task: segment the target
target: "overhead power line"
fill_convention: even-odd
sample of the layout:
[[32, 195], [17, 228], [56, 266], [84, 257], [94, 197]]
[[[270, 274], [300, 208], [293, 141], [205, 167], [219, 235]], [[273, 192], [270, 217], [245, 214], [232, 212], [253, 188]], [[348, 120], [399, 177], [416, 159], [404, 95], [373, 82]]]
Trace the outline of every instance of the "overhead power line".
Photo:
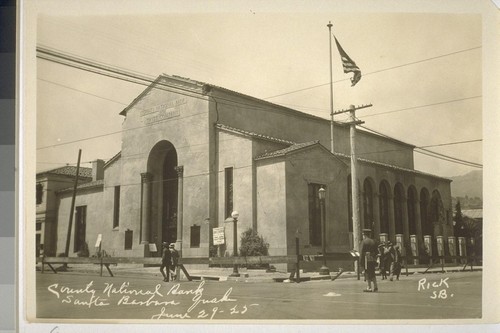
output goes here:
[[[467, 52], [473, 50], [482, 48], [482, 46], [474, 47], [437, 56], [416, 61], [399, 65], [386, 68], [379, 70], [374, 71], [365, 73], [363, 73], [363, 76], [367, 76], [373, 74], [382, 72], [394, 69], [412, 65], [428, 61], [453, 55], [460, 53]], [[283, 96], [300, 92], [313, 89], [320, 87], [326, 86], [330, 84], [330, 82], [321, 84], [292, 91], [284, 93], [263, 98], [264, 99], [270, 99]], [[349, 80], [351, 80], [348, 78], [337, 80], [333, 82], [337, 83]]]
[[[477, 163], [468, 161], [450, 156], [439, 153], [426, 149], [422, 147], [415, 147], [415, 152], [430, 156], [450, 162], [452, 162], [473, 167], [482, 168], [482, 164]], [[360, 126], [360, 127], [384, 137], [400, 141], [393, 137], [387, 135], [375, 130], [369, 128], [365, 126]], [[475, 140], [465, 141], [461, 143], [465, 143], [483, 141], [479, 139]], [[453, 144], [457, 144], [460, 142], [454, 142]], [[443, 145], [451, 145], [449, 144], [440, 144]]]
[[[157, 82], [155, 78], [140, 73], [136, 73], [113, 66], [103, 64], [77, 56], [67, 54], [40, 46], [37, 46], [37, 57], [41, 59], [49, 61], [77, 69], [112, 78], [145, 86], [147, 87], [156, 82], [156, 85], [154, 88], [204, 100], [208, 100], [209, 96], [199, 91], [193, 90], [178, 85], [168, 84], [164, 82]], [[220, 96], [217, 97], [219, 104], [236, 105], [249, 109], [262, 110], [269, 110], [269, 107], [261, 106], [257, 106], [254, 104], [250, 104]], [[266, 101], [262, 101], [263, 103], [270, 104], [283, 108], [287, 108], [286, 107]]]
[[363, 116], [365, 118], [376, 116], [393, 113], [399, 112], [421, 108], [445, 104], [462, 101], [473, 99], [481, 98], [483, 96], [481, 95], [476, 95], [478, 96], [473, 96], [464, 98], [456, 99], [445, 101], [433, 103], [417, 106], [394, 110], [377, 113]]
[[[126, 81], [137, 84], [148, 86], [155, 82], [156, 79], [114, 67], [98, 63], [94, 61], [71, 55], [65, 54], [61, 52], [38, 46], [37, 49], [37, 57], [50, 61], [78, 69]], [[206, 99], [207, 97], [199, 92], [178, 86], [157, 82], [161, 90], [171, 91], [191, 97]], [[479, 164], [459, 159], [423, 149], [427, 155], [432, 154], [439, 155], [432, 157], [440, 158], [449, 161], [454, 161], [460, 163], [465, 163], [477, 167], [483, 167]], [[37, 148], [37, 150], [73, 143], [121, 133], [125, 130], [114, 132], [71, 141]], [[422, 62], [446, 56], [479, 48], [479, 47], [469, 49], [435, 57], [382, 70], [376, 72], [382, 71]], [[218, 97], [218, 99], [252, 108], [264, 110], [268, 108], [257, 107], [251, 104], [247, 104], [225, 98]], [[365, 127], [360, 126], [379, 135], [394, 139], [386, 135]], [[89, 93], [91, 95], [121, 104], [123, 103], [105, 98]], [[453, 102], [448, 101], [426, 105], [428, 106]], [[476, 96], [462, 99], [462, 100], [480, 97]], [[44, 81], [51, 82], [51, 81], [40, 79]], [[389, 111], [388, 113], [397, 111]]]

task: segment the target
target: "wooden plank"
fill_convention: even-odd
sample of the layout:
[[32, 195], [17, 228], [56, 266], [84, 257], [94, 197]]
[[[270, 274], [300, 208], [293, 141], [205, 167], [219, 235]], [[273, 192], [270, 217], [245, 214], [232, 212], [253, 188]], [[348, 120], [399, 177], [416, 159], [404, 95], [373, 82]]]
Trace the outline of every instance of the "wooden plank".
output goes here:
[[[349, 253], [327, 253], [325, 257], [326, 257], [326, 260], [333, 261], [353, 261], [358, 259], [354, 257]], [[302, 255], [302, 260], [305, 261], [322, 261], [324, 256], [322, 255]]]
[[266, 256], [244, 257], [214, 257], [210, 258], [210, 264], [228, 264], [251, 265], [265, 264], [280, 263], [296, 263], [297, 255], [290, 255], [288, 256]]
[[109, 264], [104, 264], [104, 265], [108, 271], [111, 277], [115, 277], [114, 276], [112, 272], [109, 267]]
[[51, 264], [47, 263], [47, 264], [56, 275], [57, 273], [57, 272]]
[[208, 265], [210, 263], [210, 259], [208, 257], [205, 257], [201, 258], [179, 258], [178, 264], [204, 264]]
[[108, 264], [146, 264], [153, 265], [157, 264], [160, 265], [161, 263], [161, 258], [159, 257], [146, 257], [148, 258], [140, 257], [103, 257], [101, 262]]
[[[192, 281], [192, 278], [188, 272], [185, 268], [183, 264], [179, 264], [178, 267], [180, 267], [184, 273], [186, 277], [189, 280], [187, 281]], [[179, 275], [177, 275], [177, 278], [179, 278]]]
[[44, 260], [45, 263], [58, 264], [99, 264], [101, 259], [97, 258], [77, 257], [76, 257], [46, 257]]

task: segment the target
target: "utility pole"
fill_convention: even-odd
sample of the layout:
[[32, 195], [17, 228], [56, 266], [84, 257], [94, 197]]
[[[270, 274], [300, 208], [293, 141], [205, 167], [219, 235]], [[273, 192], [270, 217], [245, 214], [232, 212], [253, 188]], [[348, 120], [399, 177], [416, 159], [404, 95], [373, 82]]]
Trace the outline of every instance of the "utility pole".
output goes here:
[[332, 34], [331, 31], [332, 25], [330, 20], [327, 26], [329, 29], [329, 41], [330, 63], [330, 108], [331, 112], [330, 114], [331, 118], [330, 122], [331, 146], [331, 152], [334, 153], [334, 118], [333, 101], [333, 97], [334, 93], [333, 88], [333, 84], [332, 63], [332, 42], [331, 38]]
[[355, 111], [361, 109], [373, 106], [370, 104], [367, 105], [363, 105], [356, 107], [352, 104], [349, 109], [341, 110], [334, 113], [337, 114], [349, 112], [350, 116], [350, 136], [351, 158], [351, 179], [352, 205], [353, 213], [352, 211], [353, 225], [353, 240], [354, 250], [359, 252], [359, 248], [361, 237], [360, 212], [359, 201], [359, 192], [357, 178], [357, 168], [356, 145], [356, 126], [365, 122], [356, 119]]
[[69, 251], [71, 234], [73, 219], [75, 202], [79, 176], [79, 172], [81, 155], [81, 149], [79, 149], [78, 159], [77, 162], [76, 175], [74, 185], [71, 207], [69, 219], [68, 229], [66, 242], [65, 251], [65, 257], [69, 257]]

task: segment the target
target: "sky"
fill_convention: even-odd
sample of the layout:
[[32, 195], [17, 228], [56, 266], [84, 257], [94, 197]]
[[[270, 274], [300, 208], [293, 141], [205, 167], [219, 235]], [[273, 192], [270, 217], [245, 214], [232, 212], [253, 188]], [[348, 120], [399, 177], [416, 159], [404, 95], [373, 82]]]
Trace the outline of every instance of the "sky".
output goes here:
[[[338, 52], [333, 43], [334, 110], [345, 109], [351, 104], [358, 105], [372, 103], [373, 107], [357, 111], [357, 117], [365, 122], [362, 126], [407, 143], [470, 162], [483, 164], [483, 41], [481, 16], [476, 14], [418, 13], [372, 13], [350, 11], [343, 13], [319, 0], [316, 7], [280, 10], [259, 6], [244, 5], [232, 10], [162, 10], [116, 16], [112, 11], [87, 11], [83, 14], [71, 10], [62, 12], [40, 10], [37, 20], [35, 44], [155, 78], [162, 73], [181, 76], [212, 84], [328, 119], [330, 112], [330, 67], [328, 22], [333, 24], [332, 31], [344, 49], [360, 68], [363, 76], [357, 86], [351, 87], [349, 77], [353, 74], [344, 74]], [[78, 149], [82, 149], [82, 166], [90, 167], [89, 162], [98, 158], [108, 160], [121, 150], [121, 126], [124, 118], [118, 114], [144, 90], [143, 86], [97, 75], [37, 58], [36, 63], [36, 172], [68, 164], [76, 165]], [[451, 177], [481, 169], [441, 160], [414, 152], [415, 169], [444, 177]], [[335, 121], [347, 121], [346, 116], [337, 115]]]

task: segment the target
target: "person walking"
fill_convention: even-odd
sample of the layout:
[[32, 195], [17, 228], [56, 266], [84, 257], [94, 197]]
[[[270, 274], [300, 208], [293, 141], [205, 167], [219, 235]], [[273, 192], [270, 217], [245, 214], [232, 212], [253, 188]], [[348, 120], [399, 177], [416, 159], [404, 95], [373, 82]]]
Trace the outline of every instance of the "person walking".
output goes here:
[[391, 266], [391, 274], [390, 281], [394, 281], [393, 280], [394, 275], [398, 281], [401, 272], [402, 262], [402, 256], [398, 245], [395, 245], [393, 249], [393, 255], [394, 259]]
[[383, 280], [387, 278], [387, 269], [385, 265], [386, 263], [386, 255], [385, 251], [384, 244], [379, 244], [378, 247], [378, 258], [379, 270], [381, 277], [382, 281]]
[[169, 282], [170, 271], [171, 261], [171, 253], [167, 242], [163, 242], [162, 245], [162, 262], [160, 267], [160, 271], [164, 278], [163, 281], [165, 282]]
[[387, 279], [387, 276], [391, 274], [392, 268], [392, 264], [394, 260], [394, 251], [392, 243], [389, 241], [387, 241], [384, 246], [384, 255], [385, 279]]
[[172, 281], [174, 281], [175, 280], [177, 276], [176, 273], [176, 269], [178, 265], [179, 253], [175, 248], [175, 244], [173, 243], [172, 242], [169, 246], [170, 255], [171, 259], [171, 263], [170, 270]]
[[[378, 252], [378, 248], [376, 243], [371, 237], [371, 229], [363, 229], [363, 240], [360, 247], [361, 248], [360, 261], [364, 268], [365, 279], [367, 283], [367, 287], [363, 292], [377, 292], [378, 290], [375, 271], [376, 265], [376, 257]], [[371, 288], [373, 283], [373, 289]]]

